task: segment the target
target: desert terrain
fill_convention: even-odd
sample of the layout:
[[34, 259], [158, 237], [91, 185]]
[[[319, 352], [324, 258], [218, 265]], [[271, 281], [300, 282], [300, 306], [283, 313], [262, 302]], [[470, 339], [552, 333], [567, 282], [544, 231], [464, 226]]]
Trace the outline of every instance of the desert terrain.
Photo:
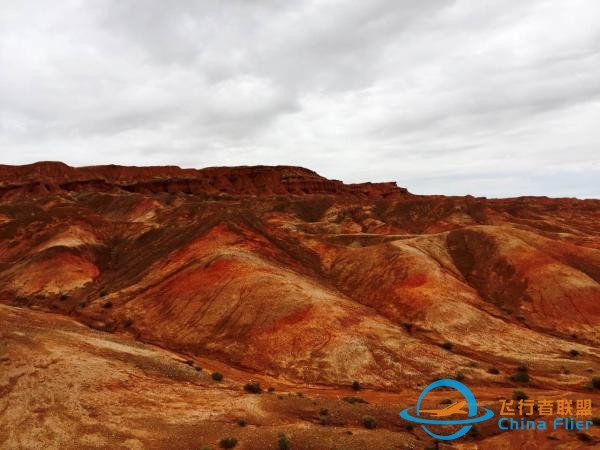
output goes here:
[[[478, 425], [466, 437], [448, 443], [436, 442], [419, 427], [400, 419], [398, 411], [414, 404], [421, 390], [435, 379], [454, 378], [470, 386], [480, 404], [498, 413], [499, 399], [510, 398], [517, 389], [532, 399], [592, 399], [594, 417], [600, 413], [600, 348], [600, 200], [534, 197], [504, 199], [415, 195], [393, 183], [346, 184], [296, 166], [221, 167], [202, 169], [105, 166], [74, 168], [54, 161], [22, 166], [0, 166], [0, 448], [221, 448], [229, 438], [239, 449], [571, 449], [600, 447], [600, 419], [585, 433], [562, 430], [500, 432], [494, 419]], [[442, 404], [454, 394], [441, 391], [427, 397], [431, 406]]]

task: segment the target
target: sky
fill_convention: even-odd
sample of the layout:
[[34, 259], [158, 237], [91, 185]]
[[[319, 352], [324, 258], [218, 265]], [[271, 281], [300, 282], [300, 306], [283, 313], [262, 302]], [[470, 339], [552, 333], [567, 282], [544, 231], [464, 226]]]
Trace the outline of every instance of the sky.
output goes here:
[[300, 165], [344, 182], [393, 181], [415, 193], [498, 197], [538, 195], [600, 198], [600, 2], [596, 0], [452, 0], [287, 1], [271, 0], [94, 0], [2, 0], [0, 11], [0, 164], [25, 164], [41, 160], [58, 160], [77, 166], [97, 164], [207, 166], [268, 164]]

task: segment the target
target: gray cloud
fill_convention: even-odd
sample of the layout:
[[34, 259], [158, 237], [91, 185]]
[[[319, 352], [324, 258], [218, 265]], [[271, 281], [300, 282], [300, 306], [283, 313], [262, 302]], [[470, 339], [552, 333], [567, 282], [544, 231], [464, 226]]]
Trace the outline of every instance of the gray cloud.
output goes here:
[[52, 158], [76, 165], [109, 163], [202, 166], [252, 164], [295, 164], [309, 167], [329, 177], [352, 181], [395, 180], [415, 192], [501, 196], [532, 194], [563, 196], [600, 197], [600, 131], [596, 123], [600, 112], [600, 34], [595, 19], [600, 16], [600, 4], [594, 0], [513, 2], [508, 0], [402, 1], [218, 1], [100, 0], [96, 2], [6, 0], [0, 10], [0, 163], [21, 163]]

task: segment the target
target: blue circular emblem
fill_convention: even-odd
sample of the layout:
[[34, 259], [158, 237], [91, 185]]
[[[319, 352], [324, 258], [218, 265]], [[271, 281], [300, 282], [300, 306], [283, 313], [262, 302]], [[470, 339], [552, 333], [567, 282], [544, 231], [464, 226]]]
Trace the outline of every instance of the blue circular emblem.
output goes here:
[[[428, 434], [436, 439], [443, 440], [452, 440], [457, 439], [465, 435], [471, 428], [472, 424], [487, 420], [495, 415], [490, 409], [482, 407], [483, 414], [478, 417], [478, 408], [476, 400], [473, 394], [467, 386], [455, 380], [447, 379], [443, 379], [430, 384], [422, 391], [418, 399], [415, 409], [416, 416], [410, 415], [411, 406], [400, 412], [400, 417], [408, 421], [419, 423]], [[439, 387], [449, 387], [454, 389], [461, 393], [465, 399], [468, 412], [460, 411], [460, 405], [456, 404], [444, 409], [438, 410], [430, 410], [439, 417], [454, 414], [452, 407], [457, 406], [459, 409], [454, 408], [457, 413], [466, 414], [470, 418], [457, 420], [428, 419], [420, 417], [421, 411], [421, 403], [426, 394], [432, 390]], [[440, 435], [432, 432], [425, 426], [426, 424], [433, 425], [465, 425], [457, 431], [449, 435]]]

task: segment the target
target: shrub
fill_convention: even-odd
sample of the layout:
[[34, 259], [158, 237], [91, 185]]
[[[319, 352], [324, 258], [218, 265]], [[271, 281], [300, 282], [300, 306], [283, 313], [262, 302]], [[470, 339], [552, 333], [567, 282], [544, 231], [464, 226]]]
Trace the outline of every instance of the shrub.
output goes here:
[[406, 331], [410, 333], [411, 332], [413, 328], [413, 324], [408, 322], [403, 322], [402, 325], [405, 329]]
[[349, 396], [348, 397], [344, 397], [343, 400], [351, 404], [359, 403], [368, 404], [368, 402], [364, 399], [359, 397]]
[[527, 394], [524, 391], [520, 390], [514, 390], [512, 395], [512, 399], [517, 400], [526, 400], [529, 398]]
[[447, 398], [446, 398], [442, 400], [441, 400], [440, 404], [450, 404], [452, 403], [451, 399]]
[[242, 418], [238, 418], [237, 420], [237, 424], [241, 427], [245, 427], [247, 425], [247, 421], [246, 420]]
[[455, 380], [460, 382], [464, 380], [465, 377], [464, 374], [460, 373], [457, 373], [455, 377]]
[[200, 447], [200, 450], [213, 450], [213, 447], [210, 445], [204, 445]]
[[414, 428], [413, 424], [409, 423], [405, 426], [406, 431], [412, 432], [414, 429]]
[[193, 360], [187, 360], [186, 359], [185, 364], [189, 366], [193, 366]]
[[134, 322], [133, 321], [131, 318], [126, 318], [123, 324], [124, 328], [128, 328], [132, 326]]
[[297, 396], [303, 398], [304, 396], [303, 392], [299, 392], [298, 391]]
[[453, 345], [452, 343], [447, 341], [448, 342], [445, 342], [440, 346], [444, 349], [450, 351], [453, 349]]
[[290, 439], [286, 434], [282, 433], [281, 432], [278, 436], [278, 446], [279, 450], [290, 450], [291, 448], [291, 443]]
[[319, 414], [325, 416], [327, 416], [329, 413], [328, 409], [326, 408], [321, 408]]
[[216, 381], [221, 381], [223, 378], [223, 374], [219, 372], [213, 372], [211, 375], [212, 379]]
[[600, 416], [596, 416], [592, 418], [592, 421], [594, 425], [599, 426], [600, 426]]
[[231, 437], [227, 437], [220, 440], [220, 447], [225, 449], [229, 449], [233, 448], [237, 445], [238, 441], [236, 438]]
[[593, 376], [591, 380], [591, 384], [592, 388], [596, 389], [600, 389], [600, 376]]
[[249, 382], [244, 386], [244, 390], [248, 392], [256, 394], [260, 394], [262, 392], [262, 388], [258, 382]]
[[275, 390], [275, 388], [273, 387], [268, 387], [268, 391], [269, 393], [273, 393]]
[[515, 374], [511, 376], [511, 380], [515, 382], [524, 383], [525, 383], [529, 382], [530, 378], [526, 367], [522, 366], [520, 366]]
[[101, 290], [99, 294], [100, 297], [104, 297], [109, 294], [108, 293], [106, 290]]
[[110, 301], [106, 302], [102, 305], [103, 308], [108, 309], [113, 307], [113, 303]]
[[571, 349], [569, 352], [570, 356], [575, 357], [579, 356], [580, 355], [579, 351], [575, 349]]
[[497, 375], [500, 373], [499, 369], [495, 367], [492, 367], [488, 369], [488, 373], [492, 374]]
[[69, 295], [64, 293], [60, 295], [59, 299], [62, 301], [63, 301], [67, 300], [69, 296], [67, 296]]
[[357, 381], [353, 381], [352, 384], [352, 390], [357, 391], [361, 390], [361, 386], [359, 382]]
[[321, 415], [319, 418], [319, 423], [324, 426], [329, 425], [330, 423], [330, 419], [329, 417], [325, 415]]
[[377, 426], [377, 421], [373, 416], [365, 415], [367, 416], [363, 416], [362, 421], [363, 426], [368, 429], [375, 429]]

